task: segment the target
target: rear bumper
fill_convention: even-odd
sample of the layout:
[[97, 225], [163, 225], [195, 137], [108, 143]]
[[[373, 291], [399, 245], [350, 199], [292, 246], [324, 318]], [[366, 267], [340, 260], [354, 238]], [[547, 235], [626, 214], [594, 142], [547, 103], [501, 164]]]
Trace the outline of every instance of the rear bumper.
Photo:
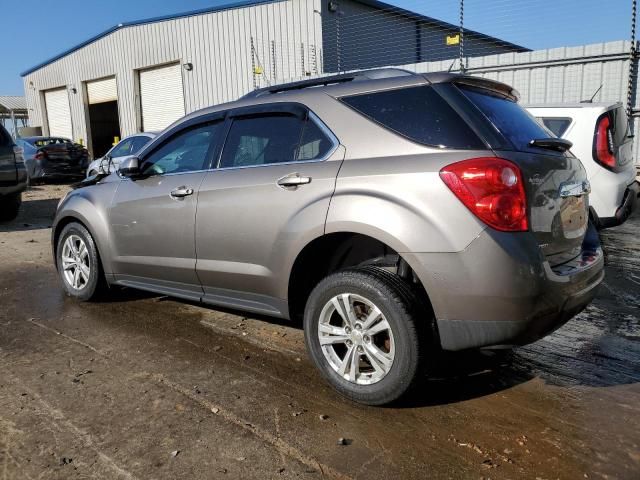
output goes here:
[[596, 224], [599, 229], [610, 228], [620, 225], [626, 221], [636, 209], [638, 205], [640, 193], [640, 184], [636, 181], [627, 187], [624, 193], [622, 202], [616, 211], [614, 217], [598, 217], [592, 209], [592, 215]]
[[584, 259], [579, 258], [561, 266], [552, 268], [544, 258], [533, 235], [529, 233], [507, 234], [487, 229], [462, 252], [443, 254], [403, 254], [425, 286], [435, 313], [442, 348], [447, 350], [527, 344], [537, 340], [561, 326], [590, 303], [604, 277], [604, 256], [600, 248]]

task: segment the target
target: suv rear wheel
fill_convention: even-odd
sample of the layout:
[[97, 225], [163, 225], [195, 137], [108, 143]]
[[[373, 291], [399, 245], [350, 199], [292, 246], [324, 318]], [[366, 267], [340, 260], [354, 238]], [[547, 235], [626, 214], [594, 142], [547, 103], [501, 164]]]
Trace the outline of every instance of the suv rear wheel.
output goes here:
[[327, 277], [318, 284], [311, 294], [306, 306], [304, 321], [305, 341], [312, 360], [334, 388], [346, 397], [365, 404], [380, 405], [392, 402], [400, 398], [411, 389], [423, 370], [425, 351], [430, 343], [429, 332], [433, 323], [432, 317], [416, 296], [411, 286], [398, 276], [380, 268], [368, 266], [341, 271]]
[[59, 236], [56, 248], [57, 267], [65, 289], [69, 295], [82, 301], [93, 300], [106, 289], [106, 283], [95, 243], [90, 233], [83, 225], [74, 222], [65, 226]]
[[8, 195], [5, 197], [0, 197], [0, 221], [8, 221], [13, 220], [17, 217], [22, 201], [21, 193], [14, 194]]

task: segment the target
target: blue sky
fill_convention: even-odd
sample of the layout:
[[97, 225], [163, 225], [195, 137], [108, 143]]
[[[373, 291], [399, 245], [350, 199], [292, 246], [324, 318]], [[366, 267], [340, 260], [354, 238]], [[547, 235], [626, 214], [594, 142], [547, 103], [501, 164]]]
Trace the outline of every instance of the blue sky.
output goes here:
[[[141, 19], [228, 3], [235, 0], [112, 0], [106, 1], [90, 0], [4, 0], [1, 9], [3, 38], [0, 54], [0, 94], [23, 95], [23, 87], [19, 73], [92, 36], [121, 22]], [[465, 26], [533, 49], [628, 39], [630, 30], [630, 0], [465, 0]], [[453, 23], [458, 23], [458, 0], [387, 0], [387, 2]]]

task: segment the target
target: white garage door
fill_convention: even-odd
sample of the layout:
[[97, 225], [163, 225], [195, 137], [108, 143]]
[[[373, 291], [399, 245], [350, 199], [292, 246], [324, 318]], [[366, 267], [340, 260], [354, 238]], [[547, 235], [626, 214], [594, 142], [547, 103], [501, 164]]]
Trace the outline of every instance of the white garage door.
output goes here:
[[50, 136], [63, 137], [69, 139], [73, 139], [73, 134], [71, 116], [68, 93], [66, 88], [54, 90], [45, 91], [45, 106], [46, 110]]
[[94, 104], [113, 101], [117, 101], [117, 86], [115, 77], [87, 82], [87, 86], [88, 104]]
[[140, 91], [142, 122], [143, 131], [157, 131], [162, 130], [185, 114], [181, 64], [174, 65], [140, 71]]

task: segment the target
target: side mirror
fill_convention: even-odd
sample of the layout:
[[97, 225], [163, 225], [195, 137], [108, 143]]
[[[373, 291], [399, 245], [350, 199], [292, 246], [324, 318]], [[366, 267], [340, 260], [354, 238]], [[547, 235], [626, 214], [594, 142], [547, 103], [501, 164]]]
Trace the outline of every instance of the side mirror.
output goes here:
[[118, 170], [119, 174], [123, 177], [134, 177], [140, 174], [139, 162], [138, 158], [134, 156], [130, 156], [122, 160], [119, 165]]

